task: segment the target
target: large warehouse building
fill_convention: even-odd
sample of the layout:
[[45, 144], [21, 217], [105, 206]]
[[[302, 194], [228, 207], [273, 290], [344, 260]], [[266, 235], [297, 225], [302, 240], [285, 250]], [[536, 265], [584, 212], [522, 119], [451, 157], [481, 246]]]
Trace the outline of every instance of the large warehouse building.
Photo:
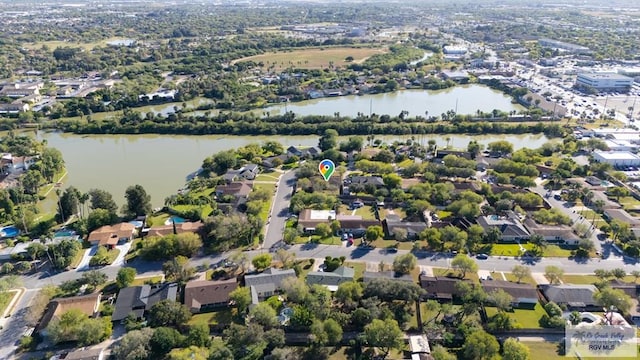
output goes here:
[[596, 162], [604, 163], [608, 163], [615, 167], [616, 166], [640, 166], [640, 156], [629, 152], [593, 151], [593, 157]]
[[615, 73], [581, 73], [577, 75], [576, 85], [579, 87], [588, 87], [593, 88], [599, 91], [620, 91], [625, 92], [629, 90], [634, 82], [633, 78]]

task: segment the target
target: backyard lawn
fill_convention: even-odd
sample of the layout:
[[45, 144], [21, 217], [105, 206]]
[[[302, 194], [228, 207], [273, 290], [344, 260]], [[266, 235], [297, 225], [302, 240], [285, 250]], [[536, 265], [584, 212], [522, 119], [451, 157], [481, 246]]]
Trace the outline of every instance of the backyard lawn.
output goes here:
[[270, 173], [262, 173], [257, 176], [254, 180], [254, 181], [258, 181], [262, 182], [263, 181], [268, 182], [272, 182], [276, 183], [278, 181], [280, 173], [274, 172]]
[[[574, 284], [593, 284], [599, 281], [599, 278], [594, 275], [588, 274], [586, 275], [563, 275], [561, 280], [565, 283]], [[624, 282], [633, 283], [636, 281], [635, 277], [629, 275], [619, 280]]]
[[375, 211], [372, 206], [365, 205], [355, 211], [355, 215], [363, 216], [362, 217], [363, 219], [368, 220], [375, 220]]
[[[524, 329], [536, 329], [540, 328], [538, 321], [546, 312], [540, 303], [537, 303], [534, 309], [531, 310], [527, 309], [514, 309], [508, 312], [509, 316], [517, 321], [520, 326]], [[494, 307], [486, 307], [487, 316], [491, 317], [497, 313], [497, 309]]]
[[194, 314], [187, 324], [192, 325], [201, 324], [212, 325], [227, 324], [231, 324], [233, 320], [232, 317], [232, 310], [229, 308], [216, 311], [206, 313]]

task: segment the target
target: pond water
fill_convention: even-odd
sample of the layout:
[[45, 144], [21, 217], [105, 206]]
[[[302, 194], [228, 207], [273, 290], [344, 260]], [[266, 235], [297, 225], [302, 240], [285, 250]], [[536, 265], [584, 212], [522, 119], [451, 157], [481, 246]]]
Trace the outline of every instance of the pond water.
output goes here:
[[[65, 160], [68, 176], [62, 181], [65, 187], [72, 185], [85, 192], [93, 188], [99, 188], [110, 192], [119, 205], [124, 204], [124, 194], [127, 187], [136, 184], [142, 185], [150, 195], [154, 207], [163, 206], [165, 198], [175, 193], [185, 184], [187, 175], [198, 169], [206, 157], [220, 151], [237, 148], [252, 143], [262, 143], [268, 140], [278, 141], [285, 146], [315, 146], [318, 142], [318, 136], [177, 136], [148, 134], [142, 135], [80, 135], [39, 132], [37, 136], [40, 140], [46, 140], [48, 145], [61, 151]], [[470, 140], [474, 139], [483, 144], [498, 140], [511, 141], [516, 149], [523, 147], [537, 148], [549, 140], [543, 135], [484, 135], [480, 136], [460, 135], [422, 135], [414, 138], [425, 145], [429, 139], [434, 139], [440, 148], [448, 145], [457, 148], [465, 148]], [[385, 142], [406, 141], [411, 136], [375, 136]], [[50, 196], [43, 206], [47, 209], [55, 209], [55, 196]]]

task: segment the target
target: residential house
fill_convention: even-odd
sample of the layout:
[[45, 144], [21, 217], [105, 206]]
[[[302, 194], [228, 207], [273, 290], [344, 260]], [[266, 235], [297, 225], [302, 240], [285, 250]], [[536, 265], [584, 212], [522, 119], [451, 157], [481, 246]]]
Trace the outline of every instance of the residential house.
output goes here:
[[39, 87], [35, 85], [31, 84], [15, 84], [11, 85], [7, 85], [3, 87], [0, 91], [0, 96], [3, 96], [11, 98], [20, 98], [28, 96], [33, 95], [39, 94]]
[[433, 299], [441, 301], [449, 301], [455, 298], [459, 298], [463, 295], [458, 289], [457, 284], [462, 281], [469, 281], [457, 278], [449, 277], [439, 277], [420, 275], [419, 280], [420, 286], [427, 292], [426, 299]]
[[89, 243], [93, 246], [105, 246], [108, 248], [113, 248], [120, 243], [129, 241], [134, 238], [135, 229], [135, 225], [130, 223], [123, 222], [118, 224], [103, 226], [91, 232], [88, 238]]
[[144, 318], [145, 312], [151, 309], [153, 305], [163, 300], [176, 301], [178, 289], [178, 285], [173, 282], [168, 284], [164, 284], [152, 286], [150, 285], [134, 286], [121, 289], [117, 297], [114, 311], [112, 315], [112, 321], [123, 321], [129, 314], [133, 314], [136, 318], [140, 319]]
[[194, 313], [204, 312], [203, 311], [227, 306], [230, 301], [229, 294], [239, 286], [236, 277], [227, 280], [211, 281], [201, 280], [191, 281], [186, 284], [184, 292], [184, 304]]
[[359, 185], [364, 186], [371, 185], [377, 188], [380, 188], [385, 186], [383, 179], [379, 176], [351, 176], [345, 180], [345, 186], [352, 185]]
[[426, 335], [422, 334], [420, 335], [413, 335], [409, 336], [409, 342], [411, 353], [411, 360], [423, 360], [434, 359], [430, 355], [431, 351], [428, 339]]
[[80, 311], [88, 317], [93, 317], [97, 316], [99, 310], [102, 293], [96, 293], [87, 295], [62, 298], [57, 298], [50, 301], [44, 313], [44, 314], [36, 328], [36, 332], [38, 332], [45, 337], [46, 334], [46, 329], [52, 320], [61, 318], [60, 317], [65, 313], [72, 309]]
[[64, 358], [64, 360], [102, 360], [106, 359], [105, 354], [104, 348], [92, 349], [81, 348], [68, 353]]
[[520, 221], [516, 214], [510, 211], [503, 217], [496, 215], [481, 216], [476, 219], [477, 223], [484, 229], [485, 233], [492, 231], [492, 229], [496, 228], [500, 231], [501, 237], [501, 242], [510, 243], [514, 243], [523, 240], [527, 240], [530, 238], [530, 234]]
[[257, 164], [248, 164], [244, 166], [237, 170], [237, 177], [244, 180], [254, 180], [257, 176], [259, 173], [259, 168]]
[[38, 158], [37, 156], [14, 156], [9, 153], [4, 153], [0, 158], [0, 164], [3, 173], [18, 174], [27, 171], [31, 166], [37, 162]]
[[299, 148], [295, 146], [289, 146], [291, 147], [287, 148], [286, 153], [290, 155], [294, 155], [300, 158], [314, 158], [321, 154], [322, 151], [318, 148], [317, 147], [313, 147]]
[[280, 165], [281, 164], [286, 163], [291, 157], [291, 155], [285, 154], [281, 155], [273, 156], [263, 159], [261, 165], [264, 167], [269, 169], [274, 168]]
[[551, 301], [561, 306], [564, 305], [570, 310], [586, 311], [595, 310], [601, 310], [602, 306], [598, 304], [594, 298], [595, 293], [599, 290], [593, 285], [580, 285], [566, 284], [550, 285], [540, 285], [539, 287], [547, 301]]
[[329, 223], [334, 220], [337, 220], [340, 224], [341, 228], [341, 232], [361, 232], [365, 230], [370, 226], [380, 225], [380, 221], [363, 219], [361, 215], [348, 215], [338, 214], [333, 210], [317, 210], [305, 209], [299, 213], [298, 224], [309, 232], [313, 232], [318, 224], [325, 223]]
[[14, 103], [10, 104], [0, 104], [0, 114], [17, 114], [21, 112], [24, 112], [29, 111], [30, 107], [29, 104], [23, 103], [12, 104]]
[[469, 74], [468, 72], [463, 70], [464, 71], [444, 71], [441, 73], [441, 77], [446, 80], [452, 80], [452, 81], [465, 83], [469, 81]]
[[199, 221], [195, 222], [188, 222], [157, 226], [151, 227], [147, 233], [147, 236], [158, 236], [160, 237], [176, 233], [179, 234], [188, 232], [200, 234], [204, 226], [203, 222]]
[[283, 280], [290, 277], [296, 277], [295, 271], [291, 269], [282, 270], [274, 268], [270, 268], [261, 273], [250, 275], [245, 275], [245, 285], [251, 289], [252, 299], [252, 304], [258, 299], [263, 299], [272, 296], [279, 290]]
[[529, 308], [533, 309], [538, 302], [539, 298], [537, 290], [532, 284], [520, 283], [498, 280], [482, 280], [481, 285], [484, 291], [488, 294], [498, 290], [502, 290], [507, 293], [513, 298], [512, 305], [514, 307]]
[[252, 183], [245, 181], [240, 182], [233, 182], [229, 184], [225, 185], [220, 185], [216, 187], [215, 192], [218, 197], [229, 195], [233, 196], [237, 198], [246, 198], [252, 190]]
[[529, 233], [542, 236], [549, 243], [573, 245], [577, 245], [581, 239], [573, 230], [570, 226], [564, 225], [552, 225], [540, 224], [531, 218], [526, 218], [523, 224]]
[[609, 220], [617, 220], [623, 223], [629, 224], [631, 229], [640, 227], [640, 219], [629, 214], [626, 210], [622, 209], [605, 209], [604, 214], [605, 218]]
[[405, 282], [409, 282], [413, 283], [414, 281], [410, 274], [399, 274], [393, 271], [372, 272], [366, 271], [363, 274], [363, 281], [365, 284], [377, 279], [385, 279]]
[[628, 295], [633, 299], [637, 299], [640, 294], [640, 285], [633, 283], [628, 283], [624, 282], [619, 279], [612, 279], [609, 284], [612, 289], [617, 289], [621, 290]]
[[354, 279], [355, 272], [353, 268], [344, 266], [340, 266], [332, 272], [309, 272], [306, 277], [306, 281], [309, 286], [316, 284], [325, 286], [331, 291], [336, 291], [339, 285], [345, 282], [353, 281]]
[[423, 222], [405, 222], [401, 220], [399, 216], [395, 215], [388, 215], [382, 222], [383, 229], [387, 237], [391, 237], [395, 236], [397, 230], [400, 229], [406, 231], [407, 236], [407, 240], [414, 240], [418, 238], [420, 233], [428, 227], [427, 223]]

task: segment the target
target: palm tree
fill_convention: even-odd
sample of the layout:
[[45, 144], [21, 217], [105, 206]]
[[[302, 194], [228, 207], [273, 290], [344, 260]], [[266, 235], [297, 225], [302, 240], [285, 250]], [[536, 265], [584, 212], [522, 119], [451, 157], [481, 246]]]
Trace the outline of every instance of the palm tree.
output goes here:
[[61, 191], [59, 188], [55, 191], [58, 198], [58, 202], [60, 214], [61, 220], [64, 225], [65, 222], [64, 215], [61, 200]]
[[451, 139], [450, 137], [446, 137], [446, 139], [445, 139], [447, 144], [446, 146], [447, 150], [449, 148], [449, 144]]
[[86, 193], [81, 193], [79, 197], [79, 203], [81, 204], [81, 208], [80, 215], [81, 213], [81, 218], [84, 218], [85, 212], [85, 206], [87, 202], [90, 198], [90, 194], [88, 192]]

